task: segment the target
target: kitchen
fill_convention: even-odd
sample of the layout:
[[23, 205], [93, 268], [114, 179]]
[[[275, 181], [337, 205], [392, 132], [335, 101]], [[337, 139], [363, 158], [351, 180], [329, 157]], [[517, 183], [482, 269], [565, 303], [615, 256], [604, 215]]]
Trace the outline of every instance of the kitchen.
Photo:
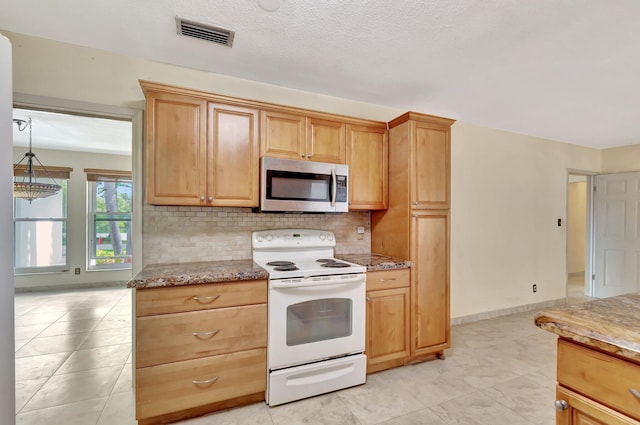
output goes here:
[[[564, 215], [564, 185], [567, 168], [605, 172], [632, 170], [632, 158], [637, 158], [637, 147], [596, 150], [501, 131], [458, 121], [452, 128], [452, 201], [451, 270], [452, 290], [451, 317], [455, 319], [476, 319], [493, 312], [513, 309], [519, 306], [553, 301], [564, 297], [564, 236], [562, 230], [555, 227], [555, 219]], [[17, 53], [16, 62], [21, 70], [30, 69], [30, 73], [17, 71], [14, 76], [14, 91], [64, 99], [71, 91], [78, 100], [141, 108], [142, 96], [136, 81], [141, 78], [247, 98], [255, 98], [254, 93], [260, 93], [262, 100], [291, 104], [312, 109], [329, 110], [351, 116], [366, 115], [373, 119], [398, 116], [405, 111], [386, 109], [338, 99], [324, 98], [291, 90], [249, 82], [241, 84], [231, 78], [177, 68], [22, 35], [10, 34]], [[355, 249], [361, 247], [355, 228], [365, 227], [364, 242], [370, 240], [370, 228], [365, 221], [356, 218], [337, 233], [337, 239], [352, 244]], [[165, 225], [162, 229], [178, 248], [198, 259], [203, 257], [203, 248], [190, 247], [186, 235], [173, 232]], [[125, 78], [128, 82], [126, 90], [112, 78], [125, 69], [147, 69], [144, 74]], [[233, 209], [205, 212], [205, 218], [224, 220], [224, 213], [247, 217], [250, 213]], [[157, 247], [158, 260], [167, 261], [171, 255], [158, 244], [152, 243], [144, 249]], [[247, 241], [237, 243], [235, 252], [249, 252]], [[540, 283], [538, 294], [531, 294], [530, 283], [532, 279]], [[301, 227], [326, 228], [326, 223], [307, 222]], [[532, 198], [544, 200], [542, 204], [531, 205]], [[36, 54], [44, 50], [56, 53], [44, 56]], [[99, 88], [95, 83], [98, 76], [104, 77]], [[538, 223], [534, 229], [527, 223]], [[489, 240], [491, 249], [486, 249]]]

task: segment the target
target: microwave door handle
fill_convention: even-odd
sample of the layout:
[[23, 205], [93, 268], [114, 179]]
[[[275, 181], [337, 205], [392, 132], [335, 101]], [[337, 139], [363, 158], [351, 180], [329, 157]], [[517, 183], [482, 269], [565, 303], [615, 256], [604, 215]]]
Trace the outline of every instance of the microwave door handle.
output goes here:
[[331, 203], [331, 207], [335, 207], [336, 203], [337, 182], [337, 178], [335, 168], [332, 168], [331, 172], [332, 178], [332, 184]]

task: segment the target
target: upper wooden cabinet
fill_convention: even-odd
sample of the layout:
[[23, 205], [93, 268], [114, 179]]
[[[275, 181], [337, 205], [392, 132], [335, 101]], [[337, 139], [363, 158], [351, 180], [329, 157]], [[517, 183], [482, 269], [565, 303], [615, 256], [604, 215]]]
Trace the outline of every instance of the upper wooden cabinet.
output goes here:
[[408, 149], [407, 156], [410, 160], [404, 165], [408, 167], [410, 180], [408, 185], [411, 209], [450, 209], [450, 128], [454, 121], [449, 119], [409, 112], [388, 123], [397, 141]]
[[261, 114], [261, 156], [280, 157], [278, 158], [305, 160], [342, 164], [346, 163], [345, 122], [342, 122], [275, 111], [263, 110]]
[[259, 204], [258, 191], [258, 148], [258, 110], [241, 106], [220, 103], [191, 93], [188, 89], [183, 92], [174, 88], [164, 91], [162, 86], [141, 82], [147, 100], [146, 133], [146, 203], [159, 205], [255, 207]]
[[167, 205], [204, 205], [207, 193], [207, 154], [208, 150], [207, 129], [207, 100], [172, 93], [146, 92], [146, 112], [146, 202], [150, 204]]
[[364, 126], [347, 124], [347, 153], [349, 169], [349, 210], [373, 210], [386, 209], [388, 202], [388, 140], [386, 128], [382, 126]]
[[208, 175], [207, 187], [211, 205], [216, 206], [225, 206], [248, 207], [258, 206], [259, 200], [258, 131], [258, 111], [254, 109], [214, 103], [208, 103], [209, 116], [209, 139], [212, 143], [211, 164]]

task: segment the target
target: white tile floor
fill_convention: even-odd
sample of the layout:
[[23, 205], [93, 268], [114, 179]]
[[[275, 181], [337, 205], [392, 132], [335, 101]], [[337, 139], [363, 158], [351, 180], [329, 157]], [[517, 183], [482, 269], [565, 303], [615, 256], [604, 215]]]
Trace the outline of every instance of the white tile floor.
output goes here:
[[[228, 425], [239, 424], [262, 425], [325, 424], [356, 425], [554, 425], [555, 337], [533, 325], [533, 311], [452, 327], [452, 349], [446, 351], [447, 358], [404, 367], [369, 375], [365, 385], [272, 408], [260, 403], [182, 422], [181, 425]], [[16, 421], [18, 425], [128, 425], [135, 424], [131, 366], [131, 291], [123, 288], [16, 294]]]

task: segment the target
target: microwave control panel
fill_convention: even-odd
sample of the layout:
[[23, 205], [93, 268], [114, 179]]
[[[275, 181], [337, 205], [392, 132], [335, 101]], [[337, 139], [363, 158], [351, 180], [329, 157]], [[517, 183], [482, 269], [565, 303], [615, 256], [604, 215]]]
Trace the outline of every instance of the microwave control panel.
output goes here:
[[347, 177], [345, 176], [338, 175], [336, 179], [337, 183], [336, 202], [347, 202]]

